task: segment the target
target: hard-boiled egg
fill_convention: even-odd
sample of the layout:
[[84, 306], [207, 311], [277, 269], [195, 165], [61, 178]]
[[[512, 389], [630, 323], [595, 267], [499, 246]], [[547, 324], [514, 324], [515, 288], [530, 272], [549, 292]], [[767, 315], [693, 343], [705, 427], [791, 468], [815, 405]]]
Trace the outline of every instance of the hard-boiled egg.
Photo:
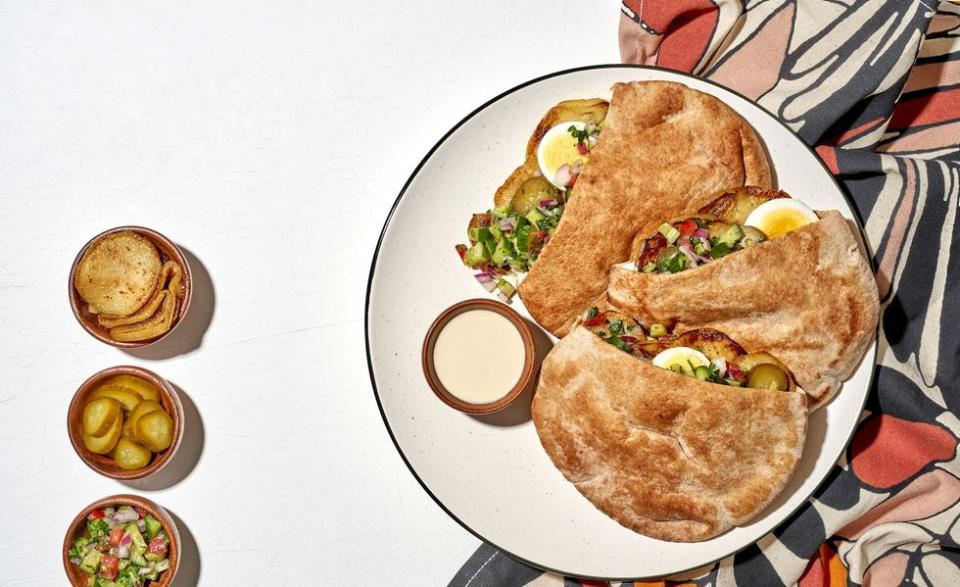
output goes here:
[[815, 212], [798, 200], [790, 198], [776, 198], [763, 203], [751, 212], [745, 221], [745, 225], [753, 227], [762, 231], [772, 240], [801, 227], [819, 220]]
[[570, 126], [575, 127], [579, 131], [583, 131], [586, 127], [585, 122], [573, 121], [567, 121], [559, 124], [548, 130], [540, 141], [537, 152], [538, 165], [543, 176], [555, 186], [562, 189], [572, 185], [574, 179], [588, 159], [589, 149], [587, 145], [578, 145], [578, 141], [570, 132]]
[[657, 354], [652, 360], [654, 365], [661, 368], [676, 371], [681, 369], [684, 374], [692, 376], [695, 367], [709, 365], [710, 361], [704, 354], [695, 349], [687, 347], [672, 347], [664, 350]]

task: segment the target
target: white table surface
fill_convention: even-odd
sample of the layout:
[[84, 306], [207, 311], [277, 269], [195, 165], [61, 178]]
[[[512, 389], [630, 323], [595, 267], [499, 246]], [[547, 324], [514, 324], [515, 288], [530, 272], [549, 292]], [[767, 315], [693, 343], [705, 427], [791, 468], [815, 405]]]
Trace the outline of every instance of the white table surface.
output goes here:
[[[366, 2], [119, 2], [22, 0], [0, 3], [0, 414], [0, 585], [63, 585], [60, 546], [69, 520], [90, 501], [116, 493], [141, 493], [171, 510], [187, 528], [187, 553], [177, 585], [307, 585], [319, 577], [340, 584], [390, 580], [391, 584], [444, 585], [479, 543], [429, 499], [400, 459], [382, 423], [368, 378], [363, 339], [364, 294], [372, 251], [388, 210], [412, 169], [446, 130], [487, 99], [523, 81], [558, 69], [617, 61], [617, 4], [591, 1]], [[74, 254], [96, 232], [122, 224], [144, 224], [168, 235], [189, 251], [197, 289], [188, 321], [167, 340], [147, 351], [128, 353], [100, 344], [75, 324], [67, 300], [67, 276]], [[66, 408], [79, 383], [97, 370], [117, 364], [144, 365], [172, 381], [187, 394], [188, 427], [181, 453], [162, 479], [124, 484], [94, 474], [73, 453], [65, 429]]]

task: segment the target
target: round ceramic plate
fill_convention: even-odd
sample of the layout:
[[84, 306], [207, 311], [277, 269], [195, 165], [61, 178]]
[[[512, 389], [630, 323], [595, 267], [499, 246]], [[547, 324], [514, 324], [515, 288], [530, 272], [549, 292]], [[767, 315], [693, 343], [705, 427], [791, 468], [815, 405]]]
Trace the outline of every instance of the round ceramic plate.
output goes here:
[[[445, 308], [463, 299], [488, 295], [460, 262], [453, 245], [465, 241], [465, 228], [471, 214], [491, 207], [494, 192], [523, 159], [526, 142], [542, 115], [560, 100], [609, 96], [612, 83], [639, 80], [673, 80], [720, 98], [752, 124], [764, 142], [773, 163], [779, 187], [816, 209], [838, 209], [856, 226], [855, 213], [834, 180], [815, 154], [784, 125], [743, 97], [709, 82], [665, 70], [627, 66], [602, 66], [562, 72], [528, 82], [488, 102], [453, 128], [424, 159], [401, 192], [385, 225], [371, 269], [366, 310], [367, 351], [371, 377], [384, 420], [399, 451], [417, 479], [442, 508], [476, 536], [537, 567], [581, 577], [630, 579], [666, 575], [700, 567], [756, 542], [802, 505], [827, 475], [849, 441], [870, 387], [876, 350], [872, 344], [859, 368], [830, 404], [812, 415], [801, 465], [782, 494], [752, 522], [706, 542], [685, 544], [660, 541], [630, 531], [600, 512], [560, 475], [542, 448], [532, 421], [505, 417], [475, 418], [456, 411], [439, 401], [425, 382], [420, 365], [421, 342], [432, 320]], [[481, 378], [486, 367], [478, 362], [477, 376]], [[526, 315], [518, 298], [512, 306]]]

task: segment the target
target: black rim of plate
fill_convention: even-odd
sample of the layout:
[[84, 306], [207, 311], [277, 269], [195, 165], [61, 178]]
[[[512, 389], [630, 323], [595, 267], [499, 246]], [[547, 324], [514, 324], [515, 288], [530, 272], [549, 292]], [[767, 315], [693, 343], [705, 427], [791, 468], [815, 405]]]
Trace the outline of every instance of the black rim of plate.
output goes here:
[[[737, 96], [756, 106], [760, 111], [785, 129], [812, 154], [831, 179], [853, 212], [854, 220], [859, 232], [859, 238], [865, 249], [869, 263], [873, 270], [873, 253], [864, 235], [862, 223], [854, 202], [816, 153], [793, 129], [742, 94], [715, 82], [686, 73], [652, 66], [625, 64], [600, 64], [562, 70], [537, 77], [506, 90], [475, 109], [459, 121], [439, 139], [418, 164], [405, 183], [391, 207], [377, 241], [369, 273], [365, 297], [364, 318], [364, 338], [368, 370], [376, 402], [385, 426], [393, 444], [407, 468], [422, 488], [441, 509], [464, 529], [483, 542], [491, 545], [515, 559], [532, 567], [562, 575], [590, 580], [611, 581], [633, 581], [644, 580], [662, 576], [656, 575], [623, 578], [590, 576], [554, 568], [527, 559], [503, 548], [474, 530], [459, 518], [434, 494], [417, 473], [400, 446], [392, 429], [380, 398], [372, 363], [369, 328], [370, 324], [370, 301], [373, 282], [380, 250], [387, 230], [398, 206], [412, 182], [437, 150], [455, 132], [479, 113], [500, 100], [526, 87], [548, 79], [585, 71], [605, 69], [646, 70], [661, 71], [710, 85]], [[829, 475], [829, 471], [801, 502], [768, 532], [773, 532], [806, 505]], [[674, 571], [670, 574], [684, 573], [716, 562], [741, 551], [755, 543], [748, 543], [722, 555], [689, 568]], [[874, 355], [874, 367], [859, 410], [862, 413], [874, 381], [877, 369]], [[857, 429], [856, 424], [850, 431], [839, 456], [845, 453]], [[878, 338], [875, 331], [874, 342]]]

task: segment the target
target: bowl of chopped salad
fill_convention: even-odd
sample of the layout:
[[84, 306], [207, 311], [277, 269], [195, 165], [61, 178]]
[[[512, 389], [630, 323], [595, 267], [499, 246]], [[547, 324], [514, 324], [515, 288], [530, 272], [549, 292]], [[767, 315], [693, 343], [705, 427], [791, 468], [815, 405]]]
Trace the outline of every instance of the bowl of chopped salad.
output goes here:
[[179, 561], [179, 535], [175, 522], [165, 510], [150, 500], [132, 495], [116, 495], [93, 502], [78, 514], [69, 527], [63, 544], [63, 562], [70, 584], [76, 587], [164, 587], [171, 584], [176, 574]]

